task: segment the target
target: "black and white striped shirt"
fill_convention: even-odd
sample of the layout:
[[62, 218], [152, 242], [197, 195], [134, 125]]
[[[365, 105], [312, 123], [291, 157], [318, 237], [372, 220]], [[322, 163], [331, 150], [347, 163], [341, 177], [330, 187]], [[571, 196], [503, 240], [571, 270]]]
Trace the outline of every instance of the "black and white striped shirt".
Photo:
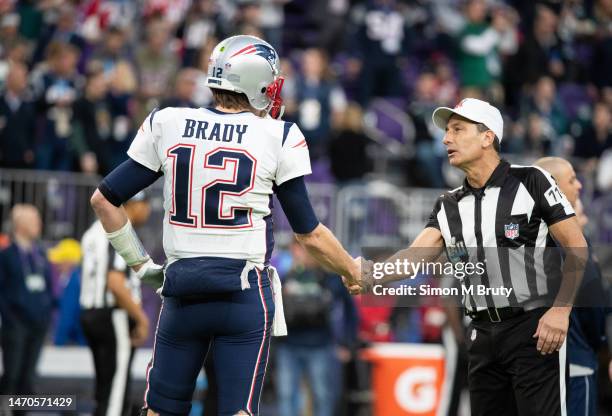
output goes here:
[[113, 270], [127, 274], [126, 285], [131, 291], [133, 300], [137, 303], [141, 303], [141, 294], [140, 281], [128, 267], [124, 260], [114, 251], [107, 238], [101, 223], [97, 221], [84, 233], [81, 243], [83, 254], [81, 276], [80, 304], [82, 309], [88, 309], [111, 308], [116, 306], [115, 298], [107, 286], [108, 272]]
[[527, 305], [546, 297], [553, 291], [551, 275], [555, 266], [560, 266], [560, 259], [554, 263], [549, 256], [557, 254], [546, 249], [550, 226], [574, 215], [573, 208], [550, 174], [538, 167], [511, 165], [502, 159], [483, 188], [473, 189], [465, 179], [463, 186], [445, 193], [438, 198], [426, 227], [436, 227], [442, 234], [448, 256], [452, 261], [455, 253], [464, 252], [463, 261], [484, 262], [485, 273], [479, 276], [472, 274], [463, 283], [494, 288], [501, 287], [513, 289], [508, 297], [501, 295], [468, 295], [464, 297], [465, 306], [471, 310], [480, 310], [489, 307], [501, 307]]

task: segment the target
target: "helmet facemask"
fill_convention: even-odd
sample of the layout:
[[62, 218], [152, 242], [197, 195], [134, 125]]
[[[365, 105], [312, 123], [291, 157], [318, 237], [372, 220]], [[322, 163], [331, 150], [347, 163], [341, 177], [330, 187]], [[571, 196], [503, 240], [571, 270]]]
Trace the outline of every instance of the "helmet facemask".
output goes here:
[[269, 108], [268, 113], [272, 118], [276, 119], [280, 119], [284, 112], [285, 107], [282, 103], [281, 92], [284, 82], [284, 78], [282, 76], [278, 76], [272, 83], [267, 86], [266, 93], [267, 97], [271, 100]]

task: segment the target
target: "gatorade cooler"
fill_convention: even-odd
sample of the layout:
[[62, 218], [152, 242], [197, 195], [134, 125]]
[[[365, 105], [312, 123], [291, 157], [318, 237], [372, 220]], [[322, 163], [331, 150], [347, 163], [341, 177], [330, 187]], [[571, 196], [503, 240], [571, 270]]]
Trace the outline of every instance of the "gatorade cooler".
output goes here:
[[373, 411], [373, 416], [435, 416], [440, 402], [444, 380], [444, 350], [441, 345], [396, 343], [377, 343], [363, 351], [363, 358], [372, 362], [372, 387], [374, 396]]

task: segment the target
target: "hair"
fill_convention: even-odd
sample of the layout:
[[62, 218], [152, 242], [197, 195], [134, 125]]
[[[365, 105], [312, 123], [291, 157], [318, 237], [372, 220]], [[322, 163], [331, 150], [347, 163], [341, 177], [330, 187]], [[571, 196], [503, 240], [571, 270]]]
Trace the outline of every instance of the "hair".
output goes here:
[[245, 110], [251, 110], [252, 108], [247, 97], [244, 93], [240, 93], [212, 88], [211, 89], [213, 96], [214, 105], [223, 107], [228, 109]]
[[[499, 139], [495, 134], [494, 136], [493, 145], [493, 149], [499, 154], [501, 149], [500, 148], [500, 143]], [[482, 133], [487, 131], [490, 130], [485, 124], [481, 123], [476, 123], [476, 126], [479, 133]]]
[[46, 53], [46, 58], [49, 60], [60, 58], [64, 53], [73, 53], [77, 55], [79, 54], [79, 50], [76, 47], [69, 43], [61, 42], [57, 41], [53, 41], [48, 45]]

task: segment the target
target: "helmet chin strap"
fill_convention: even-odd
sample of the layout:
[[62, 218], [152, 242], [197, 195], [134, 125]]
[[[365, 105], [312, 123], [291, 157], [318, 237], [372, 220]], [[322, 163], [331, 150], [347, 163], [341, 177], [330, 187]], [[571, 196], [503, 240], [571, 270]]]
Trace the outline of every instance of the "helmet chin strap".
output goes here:
[[280, 119], [284, 112], [285, 107], [282, 103], [281, 92], [284, 82], [284, 77], [279, 77], [267, 87], [266, 95], [271, 99], [271, 103], [269, 109], [269, 113], [272, 118], [276, 119]]

